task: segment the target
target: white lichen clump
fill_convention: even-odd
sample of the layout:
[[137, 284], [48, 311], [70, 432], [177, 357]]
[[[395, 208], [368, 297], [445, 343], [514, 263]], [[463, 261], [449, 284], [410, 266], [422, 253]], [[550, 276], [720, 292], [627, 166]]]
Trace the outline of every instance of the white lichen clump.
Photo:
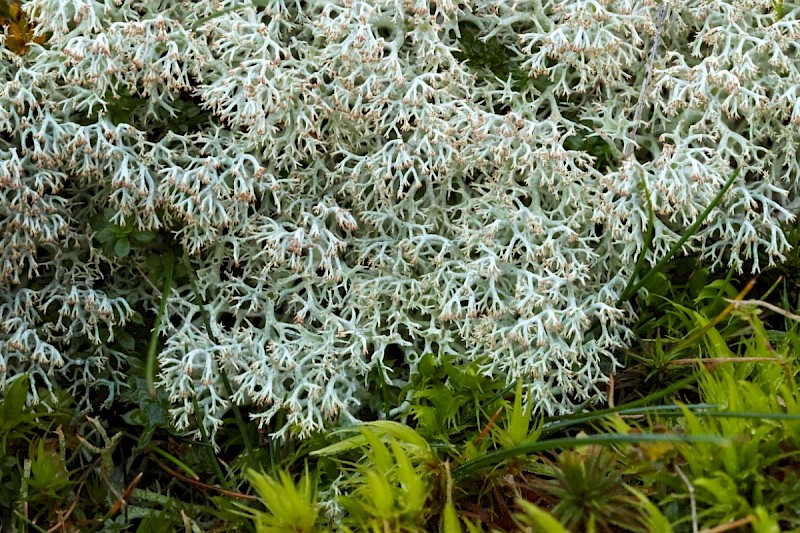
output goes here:
[[[173, 238], [188, 255], [202, 300], [196, 297], [187, 274], [177, 274], [166, 304], [157, 386], [168, 393], [177, 427], [194, 428], [195, 400], [204, 425], [213, 432], [234, 400], [276, 434], [313, 432], [330, 421], [353, 420], [365, 400], [368, 374], [399, 383], [423, 353], [451, 354], [464, 362], [478, 361], [484, 373], [511, 381], [521, 378], [538, 410], [558, 414], [602, 395], [615, 350], [629, 343], [631, 308], [616, 304], [643, 247], [649, 194], [657, 219], [648, 265], [660, 259], [698, 217], [737, 168], [741, 171], [719, 205], [685, 247], [717, 266], [756, 270], [781, 259], [789, 248], [781, 226], [795, 218], [800, 190], [800, 5], [766, 0], [478, 0], [471, 2], [448, 0], [29, 0], [23, 6], [44, 41], [18, 53], [0, 45], [0, 389], [22, 374], [32, 375], [35, 387], [67, 386], [87, 407], [99, 396], [112, 402], [145, 356], [147, 337], [127, 351], [116, 340], [138, 314], [150, 323], [161, 298], [160, 280], [146, 266], [154, 252], [143, 245], [117, 257], [103, 250], [90, 221], [111, 207], [115, 224]], [[234, 396], [226, 396], [219, 368], [230, 378]], [[200, 306], [209, 313], [211, 332], [205, 328]]]

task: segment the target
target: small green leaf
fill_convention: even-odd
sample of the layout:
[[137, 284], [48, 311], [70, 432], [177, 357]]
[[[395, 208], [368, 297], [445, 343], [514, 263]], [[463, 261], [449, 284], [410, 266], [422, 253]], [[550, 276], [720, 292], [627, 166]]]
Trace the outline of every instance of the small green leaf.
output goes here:
[[101, 229], [97, 232], [96, 237], [100, 243], [105, 243], [111, 241], [115, 236], [111, 226], [106, 225]]
[[365, 497], [371, 505], [373, 513], [380, 518], [389, 518], [394, 514], [395, 500], [392, 486], [385, 476], [380, 474], [376, 471], [371, 469], [365, 471], [364, 475], [366, 479], [363, 488]]
[[104, 213], [99, 213], [95, 215], [90, 219], [90, 225], [94, 230], [99, 232], [108, 227], [109, 223], [107, 218], [105, 217]]
[[631, 487], [626, 486], [626, 489], [636, 496], [646, 513], [647, 519], [646, 517], [647, 522], [646, 526], [648, 531], [655, 533], [674, 533], [668, 520], [660, 511], [645, 495]]
[[22, 376], [14, 381], [11, 386], [6, 389], [2, 406], [2, 411], [4, 415], [12, 415], [15, 413], [21, 412], [24, 410], [28, 389], [28, 380], [27, 376]]
[[138, 311], [134, 311], [134, 312], [129, 319], [133, 324], [142, 325], [144, 324], [144, 320], [142, 314]]
[[27, 375], [15, 380], [6, 390], [4, 397], [0, 405], [0, 430], [6, 432], [34, 417], [25, 412], [25, 405], [28, 392], [28, 380]]
[[442, 529], [443, 533], [462, 533], [462, 529], [455, 509], [451, 503], [447, 503], [443, 511], [443, 527]]
[[422, 477], [414, 468], [409, 457], [398, 442], [391, 439], [390, 444], [394, 458], [397, 464], [395, 472], [400, 483], [404, 490], [406, 511], [411, 511], [417, 513], [422, 513], [428, 498], [428, 492], [426, 482]]
[[131, 238], [136, 241], [140, 243], [145, 244], [149, 243], [155, 240], [156, 234], [152, 232], [148, 231], [135, 231], [131, 233]]
[[115, 334], [117, 343], [124, 349], [128, 351], [133, 351], [135, 347], [135, 341], [134, 337], [125, 331], [119, 330], [115, 332]]
[[296, 484], [290, 474], [284, 471], [279, 471], [276, 479], [251, 469], [247, 477], [266, 507], [268, 512], [252, 511], [256, 522], [258, 531], [268, 533], [290, 531], [301, 533], [317, 531], [316, 520], [319, 513], [319, 508], [316, 497], [316, 483], [309, 474], [308, 469]]
[[650, 296], [650, 299], [655, 296], [665, 297], [668, 293], [671, 287], [669, 279], [662, 272], [658, 272], [653, 274], [642, 287], [647, 290]]
[[555, 518], [548, 512], [523, 499], [518, 499], [517, 504], [524, 513], [517, 517], [526, 525], [534, 528], [529, 531], [541, 531], [551, 533], [569, 533], [567, 529]]
[[705, 287], [708, 281], [708, 269], [704, 268], [700, 268], [693, 273], [687, 285], [691, 295], [695, 298], [699, 296], [701, 292]]
[[758, 533], [779, 533], [781, 530], [780, 526], [776, 517], [771, 516], [768, 510], [761, 506], [757, 506], [754, 510], [753, 514], [755, 518], [752, 524], [753, 530]]
[[126, 257], [129, 255], [131, 248], [129, 240], [126, 238], [120, 238], [115, 242], [114, 247], [114, 254], [119, 257]]
[[[367, 445], [367, 441], [363, 434], [360, 434], [355, 436], [310, 452], [310, 456], [323, 456], [334, 455], [362, 447]], [[341, 433], [349, 430], [343, 430], [332, 433], [333, 434]]]
[[31, 460], [31, 474], [28, 482], [33, 490], [37, 492], [39, 496], [46, 497], [51, 500], [57, 496], [60, 490], [70, 485], [69, 475], [59, 454], [54, 451], [45, 448], [45, 444], [44, 439], [40, 439], [37, 446], [33, 446], [30, 452]]
[[133, 227], [128, 225], [122, 226], [116, 225], [111, 226], [114, 235], [120, 238], [127, 238], [133, 231]]
[[437, 365], [435, 358], [433, 354], [428, 353], [423, 355], [419, 362], [417, 366], [419, 374], [424, 377], [431, 377], [435, 373]]

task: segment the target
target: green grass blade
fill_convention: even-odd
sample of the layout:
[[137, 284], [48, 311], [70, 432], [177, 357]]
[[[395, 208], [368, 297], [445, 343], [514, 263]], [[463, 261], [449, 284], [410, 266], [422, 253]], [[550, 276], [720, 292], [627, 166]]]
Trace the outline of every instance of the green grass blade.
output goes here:
[[152, 398], [157, 398], [157, 393], [155, 386], [156, 360], [156, 354], [161, 326], [166, 307], [166, 304], [173, 281], [174, 265], [174, 259], [171, 254], [167, 254], [166, 261], [166, 268], [162, 288], [162, 293], [146, 356], [146, 381], [149, 393]]
[[648, 226], [645, 235], [645, 240], [643, 244], [642, 250], [637, 259], [633, 272], [626, 285], [618, 302], [618, 305], [628, 300], [633, 292], [632, 286], [639, 277], [640, 273], [644, 267], [646, 257], [651, 248], [654, 235], [654, 211], [650, 194], [646, 179], [642, 176], [641, 184], [644, 190], [646, 200], [648, 220]]
[[682, 435], [662, 433], [644, 433], [630, 434], [611, 433], [578, 438], [573, 437], [544, 440], [506, 449], [499, 449], [467, 462], [453, 470], [453, 481], [460, 481], [482, 469], [491, 467], [507, 459], [549, 450], [590, 445], [611, 445], [634, 444], [645, 442], [704, 443], [711, 443], [721, 445], [729, 445], [731, 441], [725, 438], [712, 435]]
[[[238, 405], [233, 400], [233, 391], [224, 368], [217, 364], [223, 386], [235, 418], [236, 422], [241, 434], [246, 455], [251, 468], [255, 469], [256, 463], [254, 457], [253, 447], [248, 434], [245, 422]], [[220, 345], [213, 332], [203, 298], [198, 289], [194, 272], [189, 261], [188, 253], [184, 250], [181, 258], [190, 280], [191, 287], [197, 301], [197, 303], [207, 334], [213, 343]]]
[[[560, 421], [569, 420], [575, 423], [584, 422], [590, 422], [594, 420], [598, 420], [608, 415], [618, 413], [627, 409], [636, 408], [672, 395], [674, 393], [695, 382], [699, 379], [700, 374], [696, 372], [664, 388], [659, 391], [639, 399], [619, 406], [588, 412], [582, 412], [546, 418], [545, 423], [556, 421]], [[552, 430], [547, 430], [543, 433], [552, 433]]]
[[181, 470], [187, 475], [192, 478], [199, 481], [200, 477], [187, 465], [179, 459], [173, 455], [155, 446], [152, 446], [147, 449], [153, 452], [167, 460], [173, 464]]
[[530, 502], [522, 498], [519, 498], [515, 501], [522, 512], [517, 518], [525, 518], [525, 525], [532, 526], [538, 526], [537, 531], [546, 531], [549, 533], [569, 533], [569, 530], [564, 527], [553, 515]]
[[[673, 418], [682, 416], [682, 412], [678, 406], [672, 405], [661, 405], [657, 406], [634, 407], [617, 410], [613, 412], [607, 412], [610, 410], [597, 411], [593, 413], [586, 413], [586, 418], [575, 418], [563, 420], [559, 420], [545, 424], [541, 432], [548, 435], [572, 426], [579, 424], [589, 424], [598, 422], [614, 415], [625, 416], [659, 416], [667, 418]], [[718, 409], [720, 406], [716, 404], [690, 404], [686, 406], [691, 411], [706, 415], [712, 412], [711, 409]]]
[[664, 267], [693, 235], [694, 235], [712, 211], [721, 201], [724, 195], [729, 189], [740, 173], [741, 169], [737, 168], [703, 212], [685, 232], [679, 241], [672, 246], [665, 256], [636, 283], [628, 290], [623, 293], [625, 300], [621, 297], [618, 305], [624, 301], [631, 298], [639, 289], [647, 283], [652, 276], [661, 271]]

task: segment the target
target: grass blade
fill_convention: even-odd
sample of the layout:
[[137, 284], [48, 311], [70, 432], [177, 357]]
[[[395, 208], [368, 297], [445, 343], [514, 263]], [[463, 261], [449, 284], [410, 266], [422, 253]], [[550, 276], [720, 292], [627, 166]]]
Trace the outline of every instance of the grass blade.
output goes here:
[[573, 437], [552, 439], [529, 443], [512, 448], [499, 449], [467, 462], [453, 470], [453, 480], [457, 482], [462, 480], [482, 469], [491, 467], [507, 459], [554, 449], [567, 448], [590, 445], [605, 445], [636, 444], [646, 442], [701, 443], [712, 443], [720, 445], [730, 445], [730, 439], [711, 435], [682, 435], [662, 433], [644, 433], [630, 434], [611, 433], [578, 438]]
[[685, 232], [679, 241], [673, 245], [664, 257], [660, 260], [637, 282], [630, 288], [625, 290], [617, 304], [618, 306], [625, 301], [630, 299], [637, 291], [649, 281], [651, 277], [662, 270], [664, 266], [668, 263], [683, 246], [697, 231], [704, 222], [711, 212], [721, 201], [724, 195], [729, 189], [740, 173], [741, 169], [737, 168], [703, 212]]

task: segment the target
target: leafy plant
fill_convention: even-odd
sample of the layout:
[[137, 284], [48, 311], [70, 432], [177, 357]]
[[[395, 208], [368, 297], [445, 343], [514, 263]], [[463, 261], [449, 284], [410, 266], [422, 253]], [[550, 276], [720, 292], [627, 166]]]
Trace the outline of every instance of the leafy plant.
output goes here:
[[320, 512], [320, 506], [315, 494], [317, 481], [311, 476], [306, 468], [305, 474], [295, 483], [289, 473], [285, 471], [279, 471], [276, 479], [253, 470], [249, 470], [248, 479], [267, 508], [267, 512], [248, 510], [253, 518], [258, 533], [313, 533], [317, 531], [317, 518]]
[[75, 479], [67, 467], [65, 435], [63, 431], [71, 425], [71, 400], [60, 393], [56, 395], [57, 401], [51, 406], [49, 402], [30, 407], [26, 406], [30, 383], [26, 376], [13, 381], [0, 398], [0, 528], [11, 529], [16, 515], [30, 502], [30, 508], [38, 517], [48, 517], [68, 498]]
[[[407, 412], [413, 420], [415, 429], [419, 434], [430, 440], [450, 443], [463, 439], [466, 430], [480, 426], [486, 414], [485, 410], [490, 408], [501, 398], [497, 394], [503, 390], [501, 383], [480, 374], [477, 362], [467, 365], [455, 365], [453, 356], [443, 355], [438, 358], [432, 354], [425, 354], [419, 362], [418, 371], [411, 378], [408, 385], [400, 392], [400, 398], [409, 397], [409, 406]], [[487, 402], [486, 398], [495, 398], [495, 402]]]
[[91, 224], [96, 233], [95, 237], [101, 244], [104, 252], [108, 257], [126, 258], [134, 247], [144, 247], [159, 244], [160, 240], [158, 234], [150, 231], [142, 231], [136, 230], [133, 218], [129, 216], [124, 225], [119, 225], [113, 222], [117, 215], [117, 211], [111, 208], [106, 208], [92, 218]]
[[638, 500], [627, 489], [621, 474], [616, 453], [606, 448], [597, 446], [588, 446], [577, 450], [560, 452], [555, 462], [548, 461], [544, 468], [539, 469], [539, 479], [529, 481], [528, 486], [548, 502], [552, 515], [569, 530], [606, 532], [621, 531], [646, 531]]
[[[48, 442], [44, 439], [39, 439], [37, 444], [33, 445], [28, 453], [30, 458], [26, 460], [25, 471], [30, 473], [25, 480], [28, 487], [29, 498], [26, 502], [35, 508], [45, 508], [53, 503], [65, 500], [66, 490], [73, 486], [74, 482], [70, 479], [66, 463], [65, 450], [53, 449], [53, 442]], [[57, 440], [54, 446], [58, 446]]]

